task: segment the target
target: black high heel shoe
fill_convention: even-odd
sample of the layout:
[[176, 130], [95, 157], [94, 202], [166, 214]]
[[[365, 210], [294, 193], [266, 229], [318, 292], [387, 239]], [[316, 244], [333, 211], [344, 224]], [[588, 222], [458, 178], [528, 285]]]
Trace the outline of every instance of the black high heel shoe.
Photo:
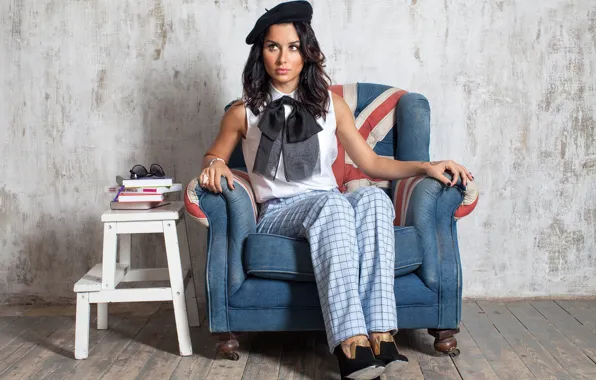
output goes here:
[[385, 369], [382, 361], [375, 359], [373, 352], [367, 339], [364, 339], [352, 342], [350, 346], [350, 357], [346, 356], [340, 345], [335, 348], [334, 353], [338, 360], [342, 379], [369, 380], [375, 379], [383, 373]]
[[372, 339], [371, 347], [376, 359], [382, 361], [385, 365], [385, 374], [398, 371], [406, 366], [408, 362], [407, 357], [399, 353], [393, 337], [389, 334], [385, 334]]

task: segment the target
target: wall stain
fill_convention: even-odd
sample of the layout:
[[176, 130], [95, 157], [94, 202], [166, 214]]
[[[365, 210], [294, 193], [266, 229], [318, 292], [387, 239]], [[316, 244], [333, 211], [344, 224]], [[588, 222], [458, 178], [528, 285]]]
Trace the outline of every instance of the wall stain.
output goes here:
[[540, 42], [542, 30], [542, 17], [541, 17], [538, 23], [536, 37], [535, 36], [535, 41], [536, 43]]
[[555, 95], [557, 94], [557, 89], [555, 83], [549, 82], [547, 86], [548, 86], [546, 93], [544, 95], [543, 99], [542, 104], [544, 107], [543, 109], [548, 112], [551, 111], [552, 106], [555, 99]]
[[160, 59], [167, 42], [168, 32], [166, 28], [165, 18], [165, 14], [161, 0], [154, 0], [154, 7], [151, 13], [156, 19], [156, 36], [160, 41], [160, 46], [161, 47], [154, 49], [154, 55], [153, 60], [158, 60]]
[[[521, 113], [522, 120], [519, 131], [520, 136], [519, 140], [519, 144], [515, 148], [516, 161], [514, 165], [523, 165], [526, 161], [525, 156], [527, 155], [529, 148], [529, 143], [531, 139], [530, 130], [531, 120], [531, 116], [529, 112], [525, 111]], [[512, 140], [513, 143], [515, 140]]]
[[560, 144], [561, 142], [560, 151], [560, 157], [561, 159], [565, 159], [566, 154], [566, 150], [567, 146], [566, 136], [563, 136], [561, 139]]
[[345, 21], [351, 21], [352, 19], [353, 4], [353, 0], [345, 0], [344, 4], [345, 6], [345, 10], [346, 16]]
[[582, 169], [589, 172], [593, 172], [596, 173], [596, 157], [592, 157], [583, 161], [582, 165]]
[[[593, 208], [589, 209], [585, 209], [584, 212], [583, 218], [586, 223], [590, 225], [594, 225], [595, 222], [596, 224], [596, 208]], [[596, 159], [595, 162], [596, 164]]]
[[596, 139], [596, 121], [592, 115], [591, 110], [586, 106], [577, 105], [575, 110], [573, 111], [572, 126], [573, 130], [577, 131], [574, 137], [576, 141], [576, 146], [579, 148], [582, 142], [586, 154], [589, 154], [595, 145]]
[[552, 36], [548, 43], [547, 48], [547, 52], [551, 55], [552, 55], [563, 52], [568, 49], [566, 48], [568, 47], [563, 44], [567, 41], [563, 38], [563, 32], [560, 27], [559, 29], [555, 34], [554, 32]]
[[447, 17], [445, 30], [445, 34], [444, 41], [445, 47], [447, 46], [447, 42], [449, 37], [449, 18]]
[[[582, 48], [578, 46], [573, 58], [569, 59], [568, 67], [571, 72], [577, 75], [577, 77], [582, 78], [584, 71], [584, 53]], [[584, 86], [579, 85], [578, 88], [580, 91], [579, 96], [583, 96]]]
[[583, 233], [579, 230], [572, 230], [567, 228], [562, 220], [558, 218], [554, 218], [548, 228], [540, 232], [538, 237], [536, 237], [536, 247], [548, 254], [548, 270], [549, 274], [556, 274], [574, 273], [576, 265], [580, 264], [576, 259], [579, 253], [583, 251], [583, 247], [585, 242]]
[[17, 132], [21, 126], [22, 122], [23, 116], [21, 112], [24, 107], [22, 107], [19, 103], [15, 108], [13, 113], [12, 115], [12, 119], [9, 123], [10, 129], [14, 138], [17, 134]]
[[98, 110], [103, 103], [104, 103], [105, 99], [105, 87], [107, 74], [106, 69], [101, 69], [97, 75], [97, 84], [93, 91], [93, 99], [94, 109]]
[[69, 254], [82, 251], [78, 249], [74, 249], [73, 244], [82, 245], [82, 242], [77, 242], [73, 231], [73, 226], [69, 226], [64, 216], [56, 217], [46, 214], [39, 214], [34, 226], [26, 229], [27, 233], [23, 237], [22, 245], [15, 260], [9, 269], [15, 275], [14, 279], [17, 285], [31, 286], [37, 283], [43, 282], [53, 284], [59, 284], [63, 279], [71, 274], [72, 266], [66, 265], [69, 260]]
[[420, 50], [418, 46], [416, 46], [414, 54], [414, 56], [418, 62], [422, 65], [423, 65], [420, 54]]
[[12, 18], [11, 33], [13, 41], [17, 42], [21, 41], [22, 27], [23, 0], [15, 0], [9, 8], [9, 14]]
[[476, 137], [476, 125], [477, 111], [472, 109], [471, 104], [471, 100], [473, 96], [473, 92], [472, 87], [473, 83], [469, 82], [463, 83], [463, 89], [466, 95], [467, 103], [466, 130], [468, 138], [468, 142], [470, 147], [470, 151], [472, 155], [476, 155], [478, 144]]
[[188, 14], [186, 18], [182, 20], [181, 21], [183, 31], [185, 36], [188, 37], [193, 36], [197, 31], [196, 19], [195, 18], [192, 14]]
[[36, 272], [29, 261], [27, 256], [23, 256], [22, 252], [20, 252], [15, 265], [13, 269], [16, 277], [16, 284], [22, 284], [28, 286], [32, 285], [34, 283]]
[[588, 21], [589, 19], [588, 32], [590, 33], [593, 44], [594, 49], [596, 50], [596, 11], [592, 11], [588, 12]]
[[50, 14], [54, 12], [54, 2], [52, 1], [48, 3], [47, 3], [45, 7], [45, 11], [46, 13]]
[[416, 4], [410, 4], [410, 6], [408, 6], [409, 15], [413, 22], [416, 22], [417, 14], [418, 11], [419, 13], [419, 7], [412, 6]]
[[[9, 191], [4, 184], [4, 186], [0, 187], [0, 230], [5, 232], [8, 227], [11, 223], [13, 216], [20, 213], [20, 209], [17, 194]], [[1, 244], [6, 237], [7, 236], [3, 233], [0, 237], [0, 242]]]

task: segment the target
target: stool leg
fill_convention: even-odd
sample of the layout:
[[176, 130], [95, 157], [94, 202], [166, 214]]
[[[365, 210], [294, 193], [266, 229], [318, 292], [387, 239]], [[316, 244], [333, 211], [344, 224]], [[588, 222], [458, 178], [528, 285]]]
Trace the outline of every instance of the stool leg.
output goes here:
[[117, 242], [116, 223], [104, 223], [103, 255], [102, 262], [102, 289], [115, 289], [115, 284], [116, 261], [117, 249]]
[[[131, 268], [130, 261], [131, 249], [131, 234], [123, 234], [118, 236], [115, 232], [115, 227], [109, 228], [104, 231], [104, 247], [108, 246], [108, 251], [104, 251], [104, 257], [103, 262], [115, 262], [116, 254], [118, 255], [118, 263], [127, 265], [130, 272]], [[97, 312], [98, 316], [97, 321], [97, 329], [108, 329], [108, 303], [97, 303]], [[109, 265], [103, 266], [108, 274], [111, 269]], [[109, 280], [111, 276], [104, 276]], [[116, 237], [116, 241], [114, 244], [114, 235]], [[114, 286], [115, 279], [111, 281]], [[114, 266], [114, 277], [115, 275], [115, 264]], [[118, 239], [120, 244], [118, 249]], [[102, 280], [104, 277], [102, 272], [102, 274]]]
[[163, 221], [163, 227], [168, 266], [176, 326], [180, 352], [181, 356], [188, 356], [192, 355], [192, 348], [186, 307], [183, 276], [178, 243], [178, 239], [176, 227], [176, 221], [171, 220], [169, 221]]
[[90, 306], [88, 298], [88, 293], [77, 293], [76, 319], [75, 332], [75, 351], [74, 355], [76, 359], [84, 359], [88, 357], [90, 318]]
[[186, 298], [186, 303], [188, 312], [189, 324], [192, 327], [200, 327], [200, 314], [198, 309], [198, 305], [196, 297], [196, 286], [194, 273], [190, 253], [186, 221], [183, 213], [180, 223], [178, 225], [180, 241], [181, 260], [184, 274], [186, 270], [189, 270], [191, 274], [191, 278], [185, 290]]
[[104, 329], [108, 329], [108, 303], [98, 303], [97, 306], [97, 329], [101, 330]]

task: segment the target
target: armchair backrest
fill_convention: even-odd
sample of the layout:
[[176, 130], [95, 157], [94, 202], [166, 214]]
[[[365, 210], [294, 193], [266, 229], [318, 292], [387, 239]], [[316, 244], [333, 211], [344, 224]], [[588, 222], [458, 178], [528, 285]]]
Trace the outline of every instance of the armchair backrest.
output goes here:
[[[355, 83], [343, 85], [332, 85], [330, 91], [342, 96], [354, 114], [356, 126], [365, 140], [378, 155], [399, 159], [399, 146], [403, 146], [403, 143], [411, 144], [409, 141], [398, 143], [398, 130], [409, 130], [409, 128], [400, 127], [396, 125], [400, 118], [398, 114], [398, 103], [408, 91], [385, 85], [369, 83]], [[351, 192], [362, 186], [375, 186], [385, 189], [389, 194], [392, 186], [390, 182], [368, 177], [357, 167], [346, 153], [338, 139], [338, 157], [333, 165], [333, 169], [340, 192]], [[430, 129], [425, 127], [423, 133], [422, 145], [418, 143], [403, 150], [411, 151], [415, 149], [420, 150], [412, 155], [418, 158], [410, 157], [406, 159], [428, 160], [428, 144]], [[232, 168], [245, 168], [240, 142], [232, 154], [229, 164]], [[424, 120], [423, 123], [429, 124], [429, 120]], [[409, 138], [405, 140], [413, 140]]]

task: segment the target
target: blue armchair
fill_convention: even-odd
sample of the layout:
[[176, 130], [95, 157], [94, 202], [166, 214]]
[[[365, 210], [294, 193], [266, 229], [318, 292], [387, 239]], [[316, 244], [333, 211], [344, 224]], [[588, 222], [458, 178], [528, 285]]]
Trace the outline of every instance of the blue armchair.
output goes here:
[[[239, 143], [228, 165], [234, 169], [236, 185], [232, 192], [222, 180], [223, 193], [215, 194], [201, 188], [195, 179], [188, 185], [185, 198], [188, 212], [208, 227], [208, 249], [206, 263], [206, 293], [209, 328], [212, 333], [225, 333], [220, 349], [230, 358], [237, 359], [238, 343], [233, 333], [253, 331], [289, 331], [324, 330], [324, 326], [307, 241], [282, 236], [256, 233], [258, 207], [253, 197]], [[395, 291], [397, 303], [398, 325], [400, 329], [427, 329], [435, 338], [435, 350], [454, 355], [458, 353], [456, 338], [461, 315], [462, 277], [456, 225], [457, 219], [471, 211], [477, 199], [463, 203], [466, 189], [459, 185], [449, 188], [432, 178], [418, 177], [390, 183], [367, 177], [351, 164], [341, 149], [334, 169], [341, 191], [352, 191], [360, 185], [383, 187], [396, 205], [395, 236], [396, 255], [395, 266]], [[358, 83], [332, 87], [332, 91], [342, 95], [353, 110], [359, 130], [378, 154], [406, 161], [429, 161], [430, 109], [425, 96], [375, 84]]]

